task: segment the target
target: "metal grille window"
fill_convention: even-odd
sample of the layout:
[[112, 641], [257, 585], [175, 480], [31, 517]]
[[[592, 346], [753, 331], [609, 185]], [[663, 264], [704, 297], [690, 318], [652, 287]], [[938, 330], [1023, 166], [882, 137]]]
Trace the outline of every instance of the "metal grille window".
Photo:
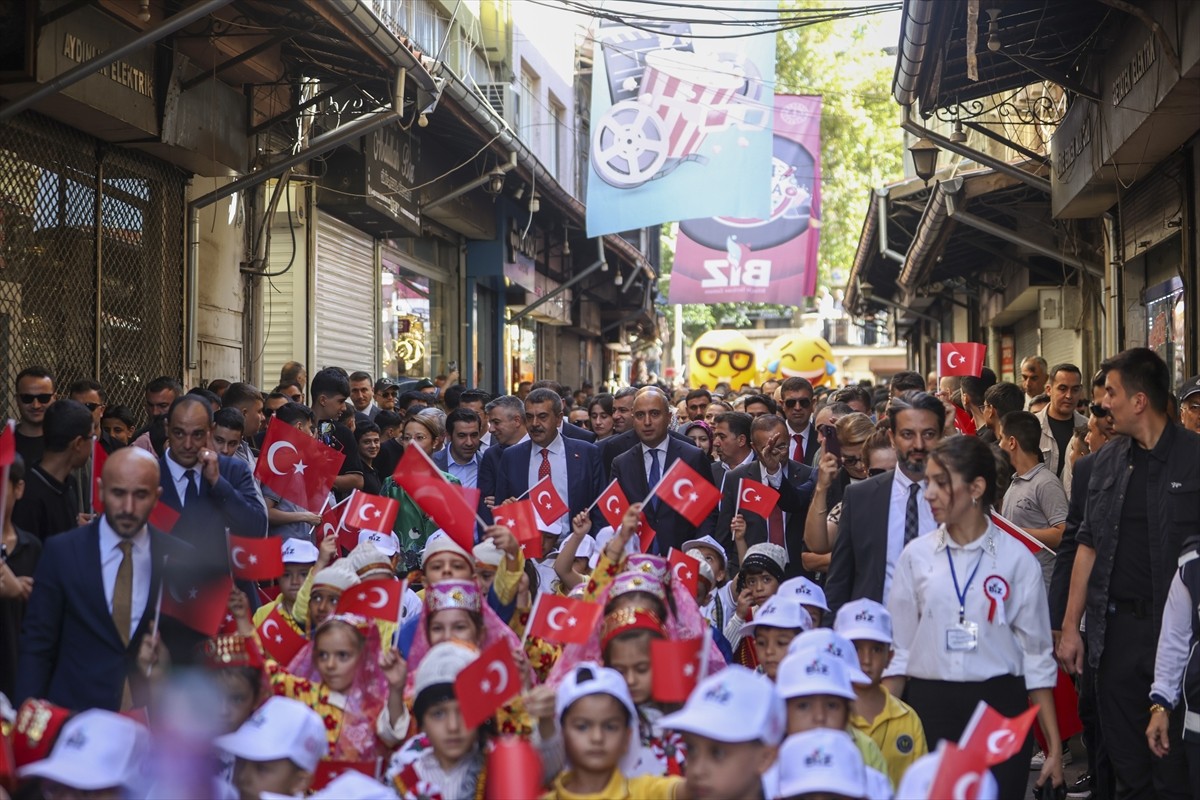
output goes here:
[[0, 126], [0, 366], [0, 403], [7, 415], [17, 414], [12, 396], [16, 372], [28, 365], [42, 365], [54, 372], [60, 390], [78, 378], [94, 378], [106, 388], [109, 403], [140, 407], [143, 384], [159, 375], [180, 375], [182, 360], [184, 175], [172, 167], [141, 154], [114, 147], [28, 112]]

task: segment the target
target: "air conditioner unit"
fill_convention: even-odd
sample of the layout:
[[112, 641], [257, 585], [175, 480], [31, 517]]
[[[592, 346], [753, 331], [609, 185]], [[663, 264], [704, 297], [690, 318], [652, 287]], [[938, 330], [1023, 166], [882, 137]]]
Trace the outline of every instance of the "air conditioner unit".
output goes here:
[[515, 103], [517, 98], [513, 92], [509, 83], [488, 83], [481, 86], [485, 98], [496, 114], [505, 120], [511, 122], [515, 117], [516, 112]]

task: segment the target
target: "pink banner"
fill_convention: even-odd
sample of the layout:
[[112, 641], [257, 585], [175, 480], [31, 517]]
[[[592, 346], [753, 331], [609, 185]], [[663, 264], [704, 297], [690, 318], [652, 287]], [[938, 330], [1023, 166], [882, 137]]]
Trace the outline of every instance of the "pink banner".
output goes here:
[[815, 292], [820, 214], [820, 125], [822, 97], [775, 95], [771, 216], [763, 221], [722, 217], [682, 221], [670, 281], [669, 303], [694, 304], [722, 302], [762, 302], [794, 304]]

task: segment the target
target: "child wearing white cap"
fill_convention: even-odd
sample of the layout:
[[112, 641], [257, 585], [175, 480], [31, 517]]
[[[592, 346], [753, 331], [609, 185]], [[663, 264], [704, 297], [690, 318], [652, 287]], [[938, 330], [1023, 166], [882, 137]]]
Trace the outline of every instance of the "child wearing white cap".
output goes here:
[[736, 607], [735, 613], [727, 622], [723, 633], [733, 649], [735, 662], [751, 668], [757, 667], [759, 663], [753, 640], [745, 636], [742, 629], [752, 618], [756, 610], [777, 592], [782, 582], [788, 556], [782, 546], [768, 543], [759, 543], [745, 550], [735, 587]]
[[728, 572], [727, 556], [725, 550], [715, 538], [710, 535], [683, 542], [684, 552], [700, 559], [709, 566], [713, 574], [714, 582], [713, 589], [705, 596], [703, 601], [698, 599], [702, 614], [719, 631], [723, 633], [726, 624], [735, 611], [736, 602], [732, 594], [732, 584], [727, 580]]
[[703, 680], [692, 693], [682, 709], [663, 718], [661, 726], [682, 733], [688, 752], [686, 783], [686, 794], [692, 798], [750, 798], [763, 796], [763, 778], [776, 759], [779, 743], [784, 735], [786, 720], [785, 705], [769, 679], [737, 665], [733, 665]]
[[214, 746], [236, 757], [234, 784], [241, 800], [257, 800], [265, 793], [297, 796], [306, 793], [318, 764], [328, 751], [325, 725], [320, 715], [300, 701], [278, 696], [269, 698], [237, 731], [217, 738]]
[[787, 800], [813, 800], [831, 798], [850, 800], [866, 800], [870, 797], [866, 771], [861, 757], [850, 736], [842, 731], [817, 729], [788, 736], [780, 749], [779, 762], [779, 796]]
[[637, 757], [637, 712], [625, 680], [617, 671], [584, 661], [569, 672], [558, 688], [556, 696], [555, 717], [561, 729], [567, 768], [553, 779], [548, 797], [557, 800], [609, 800], [613, 798], [637, 798], [647, 800], [670, 800], [678, 795], [685, 779], [677, 776], [650, 776], [626, 777], [625, 771]]
[[253, 617], [254, 625], [259, 626], [275, 608], [279, 607], [279, 616], [291, 623], [298, 633], [301, 629], [292, 616], [292, 609], [298, 594], [312, 568], [316, 564], [319, 555], [317, 547], [305, 539], [294, 538], [284, 540], [282, 544], [282, 555], [285, 573], [278, 579], [279, 593], [274, 599], [256, 609]]
[[806, 609], [796, 597], [777, 594], [765, 602], [757, 611], [751, 621], [742, 627], [742, 634], [754, 641], [760, 671], [772, 681], [776, 679], [779, 664], [787, 654], [790, 643], [799, 635], [813, 627], [813, 621]]
[[48, 757], [19, 768], [18, 775], [22, 780], [34, 778], [40, 779], [44, 797], [123, 797], [137, 794], [138, 788], [144, 792], [147, 787], [143, 785], [145, 761], [149, 755], [150, 737], [147, 729], [132, 719], [107, 710], [93, 709], [82, 712], [65, 723]]
[[802, 576], [797, 576], [783, 582], [780, 587], [778, 593], [794, 596], [802, 603], [814, 622], [814, 627], [820, 627], [826, 613], [830, 612], [823, 589], [811, 580]]
[[869, 736], [880, 749], [888, 765], [888, 774], [892, 782], [898, 785], [906, 770], [928, 750], [921, 719], [912, 708], [889, 692], [881, 682], [882, 675], [892, 658], [892, 624], [890, 614], [882, 604], [863, 598], [845, 604], [839, 609], [833, 630], [852, 642], [856, 650], [861, 670], [870, 679], [869, 683], [854, 682], [856, 699], [850, 725]]

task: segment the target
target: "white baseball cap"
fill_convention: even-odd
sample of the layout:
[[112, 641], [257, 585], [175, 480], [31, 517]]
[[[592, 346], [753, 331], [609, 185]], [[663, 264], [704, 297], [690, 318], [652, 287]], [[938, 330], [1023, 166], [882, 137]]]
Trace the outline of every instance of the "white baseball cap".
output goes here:
[[840, 608], [836, 616], [834, 631], [850, 641], [865, 640], [891, 644], [893, 640], [892, 618], [886, 607], [875, 601], [864, 598], [847, 603]]
[[662, 728], [695, 734], [726, 743], [760, 741], [771, 746], [778, 745], [786, 729], [786, 711], [784, 703], [769, 678], [736, 664], [727, 667], [700, 682], [681, 710], [663, 717], [659, 722]]
[[863, 800], [867, 795], [866, 777], [863, 759], [852, 737], [844, 731], [829, 729], [816, 729], [788, 736], [782, 745], [778, 756], [780, 793], [784, 798], [814, 793], [825, 793]]
[[716, 581], [712, 568], [704, 558], [701, 550], [694, 548], [685, 552], [685, 554], [697, 560], [699, 567], [700, 576], [708, 581], [710, 587], [716, 587]]
[[214, 741], [215, 746], [234, 756], [248, 761], [261, 762], [287, 758], [305, 772], [313, 772], [328, 749], [325, 726], [320, 715], [305, 704], [289, 698], [274, 695], [261, 706], [233, 733], [218, 737]]
[[[595, 545], [596, 549], [589, 561], [589, 567], [594, 568], [598, 562], [608, 541], [612, 539], [615, 535], [615, 530], [610, 526], [606, 526], [598, 531], [595, 536]], [[635, 536], [631, 536], [625, 547], [627, 554], [633, 554], [641, 552], [638, 538]]]
[[775, 594], [780, 595], [792, 595], [798, 597], [802, 604], [819, 608], [826, 612], [830, 611], [822, 588], [810, 580], [800, 576], [783, 581]]
[[843, 663], [833, 655], [821, 649], [814, 649], [801, 652], [789, 653], [778, 666], [776, 680], [776, 689], [785, 700], [790, 698], [817, 695], [830, 695], [853, 701], [856, 696]]
[[390, 787], [354, 769], [348, 769], [321, 789], [309, 796], [309, 800], [396, 800], [397, 795]]
[[893, 786], [888, 775], [867, 765], [865, 769], [866, 785], [866, 800], [893, 800]]
[[743, 626], [740, 634], [752, 637], [757, 627], [771, 627], [807, 631], [812, 629], [814, 624], [811, 616], [795, 596], [772, 595], [754, 614], [752, 621]]
[[727, 568], [727, 555], [722, 545], [712, 535], [706, 535], [700, 538], [689, 540], [684, 542], [682, 548], [686, 552], [693, 548], [702, 547], [709, 548], [717, 554], [721, 561], [723, 566]]
[[444, 552], [449, 552], [460, 556], [473, 567], [475, 562], [473, 555], [464, 549], [451, 537], [444, 530], [438, 529], [427, 539], [425, 547], [422, 553], [422, 570], [433, 555]]
[[[941, 762], [944, 749], [944, 742], [937, 751], [924, 755], [912, 763], [905, 772], [895, 793], [895, 797], [916, 800], [935, 800], [929, 796]], [[976, 800], [997, 800], [999, 793], [998, 783], [990, 770], [983, 770], [982, 778], [978, 783], [975, 796]]]
[[789, 644], [788, 653], [790, 654], [815, 650], [823, 650], [833, 655], [842, 662], [848, 676], [853, 683], [868, 684], [872, 681], [862, 670], [854, 644], [843, 635], [828, 628], [816, 628], [799, 635]]
[[318, 561], [319, 553], [318, 547], [310, 542], [300, 538], [289, 538], [284, 541], [282, 547], [282, 559], [285, 564], [308, 564]]
[[326, 586], [338, 589], [343, 592], [360, 582], [359, 576], [344, 558], [314, 573], [312, 586]]
[[636, 765], [640, 755], [640, 741], [638, 733], [638, 714], [625, 680], [616, 670], [585, 661], [578, 664], [565, 676], [556, 692], [556, 722], [561, 725], [562, 718], [570, 706], [582, 698], [596, 694], [607, 694], [618, 700], [625, 708], [629, 715], [630, 744], [619, 765], [622, 772], [628, 774]]
[[132, 719], [107, 710], [91, 709], [81, 713], [66, 722], [48, 757], [19, 768], [19, 778], [43, 778], [80, 791], [89, 791], [132, 786], [140, 782], [142, 768], [150, 749], [150, 735], [146, 728]]
[[597, 551], [595, 539], [585, 534], [579, 543], [575, 554], [575, 558], [585, 558], [589, 559], [589, 565], [592, 556]]
[[489, 567], [498, 568], [500, 564], [505, 558], [505, 553], [498, 548], [491, 539], [486, 539], [475, 545], [472, 551], [475, 563]]
[[398, 538], [395, 533], [391, 532], [360, 530], [358, 541], [360, 545], [364, 543], [369, 543], [386, 556], [390, 557], [396, 554], [400, 549], [400, 543]]

